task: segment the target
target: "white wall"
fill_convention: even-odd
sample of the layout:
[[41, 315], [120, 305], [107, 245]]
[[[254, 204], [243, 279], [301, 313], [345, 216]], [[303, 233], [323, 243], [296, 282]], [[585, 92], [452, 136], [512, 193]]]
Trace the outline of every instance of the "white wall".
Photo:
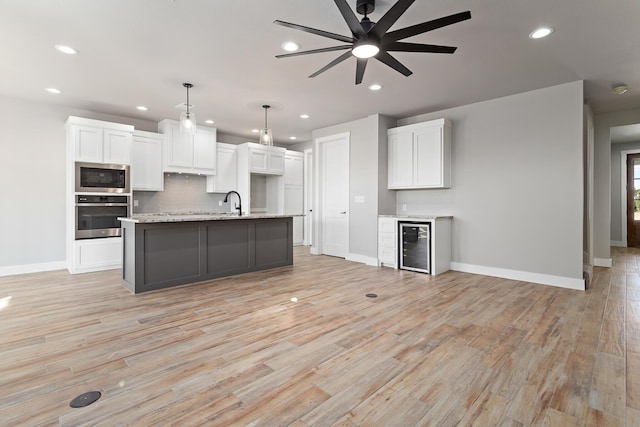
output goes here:
[[61, 268], [65, 268], [65, 215], [66, 145], [65, 120], [71, 115], [134, 125], [140, 130], [156, 131], [157, 127], [155, 123], [69, 108], [33, 103], [22, 100], [0, 96], [0, 115], [3, 119], [0, 140], [0, 157], [2, 164], [0, 175], [3, 190], [0, 199], [0, 223], [2, 228], [0, 250], [0, 274], [11, 274], [17, 271], [34, 271]]
[[433, 214], [454, 216], [452, 261], [460, 268], [507, 276], [513, 272], [524, 273], [520, 277], [536, 282], [578, 288], [582, 287], [583, 217], [583, 127], [583, 83], [580, 81], [400, 120], [398, 126], [444, 117], [452, 120], [453, 185], [451, 189], [399, 191], [397, 197], [398, 214]]

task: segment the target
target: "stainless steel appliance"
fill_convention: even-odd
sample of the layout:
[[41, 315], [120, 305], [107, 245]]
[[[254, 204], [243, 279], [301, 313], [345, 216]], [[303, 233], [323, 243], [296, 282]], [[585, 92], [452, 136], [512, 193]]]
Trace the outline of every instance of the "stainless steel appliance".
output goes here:
[[130, 170], [128, 165], [91, 163], [75, 162], [75, 192], [126, 193], [130, 193]]
[[427, 273], [431, 273], [431, 252], [430, 223], [403, 222], [399, 222], [399, 268], [409, 270]]
[[121, 236], [121, 225], [117, 218], [128, 216], [129, 210], [129, 197], [117, 195], [76, 195], [75, 214], [76, 219], [75, 224], [75, 240], [83, 239], [113, 237]]

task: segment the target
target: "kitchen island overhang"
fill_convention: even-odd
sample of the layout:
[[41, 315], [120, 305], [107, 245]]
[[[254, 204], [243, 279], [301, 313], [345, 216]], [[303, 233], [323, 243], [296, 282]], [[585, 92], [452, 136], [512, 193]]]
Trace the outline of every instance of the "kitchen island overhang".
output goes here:
[[122, 284], [133, 293], [139, 293], [245, 273], [293, 265], [293, 215], [206, 215], [182, 214], [178, 215], [143, 215], [121, 218], [123, 247]]

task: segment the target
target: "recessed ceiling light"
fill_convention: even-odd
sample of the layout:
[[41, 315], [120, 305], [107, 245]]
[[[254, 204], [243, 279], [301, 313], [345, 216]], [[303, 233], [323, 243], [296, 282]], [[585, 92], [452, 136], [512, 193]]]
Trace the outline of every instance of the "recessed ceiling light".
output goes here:
[[529, 38], [534, 39], [544, 38], [545, 37], [549, 35], [553, 32], [553, 29], [549, 27], [541, 27], [529, 34]]
[[286, 51], [291, 52], [297, 51], [300, 47], [297, 43], [291, 41], [287, 41], [289, 42], [286, 42], [281, 45], [282, 49]]
[[252, 132], [254, 133], [258, 133], [261, 132], [257, 129], [252, 129]]
[[308, 119], [310, 116], [307, 114], [302, 114], [301, 113], [300, 118], [304, 119]]
[[295, 136], [290, 136], [289, 139], [291, 140], [295, 140], [298, 138]]
[[373, 84], [369, 86], [369, 89], [373, 91], [377, 91], [381, 89], [383, 87], [379, 84]]
[[148, 108], [145, 106], [139, 105], [141, 106], [137, 106], [136, 109], [142, 111], [148, 111]]
[[45, 90], [50, 93], [55, 94], [59, 94], [62, 92], [58, 89], [54, 88], [50, 87], [51, 88], [46, 88]]
[[205, 123], [209, 124], [213, 124], [214, 122], [213, 120], [209, 119], [204, 121], [206, 122]]
[[77, 54], [78, 52], [77, 50], [69, 46], [63, 45], [55, 45], [55, 48], [59, 51], [66, 54], [73, 55]]

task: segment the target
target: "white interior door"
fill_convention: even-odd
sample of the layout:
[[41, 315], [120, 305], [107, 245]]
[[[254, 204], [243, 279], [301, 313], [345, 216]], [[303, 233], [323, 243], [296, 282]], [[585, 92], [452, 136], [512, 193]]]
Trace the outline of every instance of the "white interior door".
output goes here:
[[304, 240], [304, 245], [309, 246], [313, 245], [313, 199], [314, 195], [313, 190], [313, 158], [312, 149], [304, 150], [304, 165], [303, 169], [304, 173], [304, 234], [303, 232]]
[[323, 254], [345, 258], [347, 254], [348, 242], [348, 214], [349, 192], [349, 134], [341, 134], [319, 140], [321, 157], [320, 161], [321, 171], [322, 235], [321, 249]]

